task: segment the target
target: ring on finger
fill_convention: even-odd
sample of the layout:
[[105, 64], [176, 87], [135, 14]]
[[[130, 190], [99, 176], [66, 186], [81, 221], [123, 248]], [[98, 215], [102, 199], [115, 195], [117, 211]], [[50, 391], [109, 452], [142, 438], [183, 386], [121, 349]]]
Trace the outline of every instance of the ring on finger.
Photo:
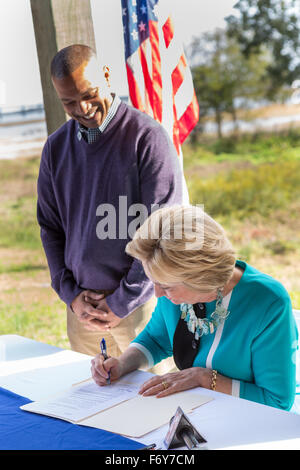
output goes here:
[[164, 391], [165, 390], [169, 387], [169, 384], [167, 382], [163, 381], [161, 383], [163, 387]]

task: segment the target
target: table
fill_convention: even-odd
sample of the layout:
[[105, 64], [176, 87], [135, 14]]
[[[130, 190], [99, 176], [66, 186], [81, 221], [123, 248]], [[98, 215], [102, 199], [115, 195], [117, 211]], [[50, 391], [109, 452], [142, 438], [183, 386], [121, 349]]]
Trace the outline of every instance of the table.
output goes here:
[[142, 447], [141, 443], [106, 431], [78, 426], [65, 421], [31, 413], [20, 410], [20, 406], [32, 401], [45, 399], [47, 397], [61, 392], [67, 387], [90, 376], [90, 356], [58, 348], [32, 340], [15, 335], [0, 336], [0, 450], [82, 450], [136, 450]]
[[[203, 394], [212, 396], [213, 400], [195, 410], [189, 415], [189, 419], [206, 439], [209, 449], [300, 449], [300, 415], [270, 407], [209, 390], [203, 389]], [[12, 408], [18, 409], [19, 405], [29, 401], [40, 400], [46, 397], [62, 391], [69, 386], [90, 377], [90, 356], [58, 348], [16, 335], [2, 335], [0, 339], [0, 387], [2, 387], [2, 396], [6, 394]], [[154, 442], [161, 443], [168, 429], [167, 424], [159, 429], [147, 434], [141, 438], [133, 440], [95, 429], [79, 427], [59, 420], [22, 412], [42, 421], [41, 428], [49, 425], [50, 421], [58, 422], [63, 432], [69, 431], [69, 428], [80, 430], [81, 438], [87, 439], [89, 434], [89, 445], [94, 445], [94, 449], [118, 449], [138, 449], [142, 445]], [[75, 446], [80, 441], [73, 436]]]

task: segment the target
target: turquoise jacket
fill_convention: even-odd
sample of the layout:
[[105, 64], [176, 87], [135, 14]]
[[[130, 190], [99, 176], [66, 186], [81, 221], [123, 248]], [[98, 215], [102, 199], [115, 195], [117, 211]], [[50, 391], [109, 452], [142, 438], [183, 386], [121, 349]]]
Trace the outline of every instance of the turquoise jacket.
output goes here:
[[[264, 274], [242, 261], [237, 261], [237, 265], [241, 266], [244, 270], [243, 276], [233, 290], [228, 308], [230, 312], [224, 323], [221, 335], [217, 331], [212, 334], [202, 336], [198, 353], [192, 366], [207, 367], [209, 357], [210, 368], [215, 369], [221, 374], [232, 379], [232, 394], [242, 398], [287, 410], [291, 408], [295, 399], [296, 377], [296, 352], [298, 340], [298, 334], [296, 324], [293, 316], [290, 298], [284, 287], [277, 281], [268, 275]], [[179, 305], [175, 305], [165, 297], [159, 298], [151, 319], [144, 329], [131, 344], [142, 350], [149, 360], [149, 365], [158, 363], [173, 354], [173, 338], [176, 327], [181, 314]], [[208, 316], [215, 310], [215, 302], [206, 303], [206, 315]]]

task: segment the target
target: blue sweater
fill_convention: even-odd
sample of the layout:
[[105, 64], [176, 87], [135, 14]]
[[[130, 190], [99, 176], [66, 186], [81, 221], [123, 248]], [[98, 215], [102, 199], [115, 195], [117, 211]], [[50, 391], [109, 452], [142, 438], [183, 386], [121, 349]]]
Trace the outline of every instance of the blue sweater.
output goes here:
[[[233, 394], [242, 398], [287, 410], [291, 408], [294, 402], [296, 382], [296, 368], [295, 353], [297, 346], [298, 334], [296, 324], [293, 316], [290, 298], [284, 287], [276, 280], [241, 261], [237, 261], [237, 265], [241, 266], [244, 270], [242, 278], [233, 290], [228, 308], [230, 313], [225, 322], [220, 339], [212, 356], [211, 346], [216, 347], [215, 333], [201, 336], [199, 351], [192, 366], [207, 367], [207, 360], [209, 355], [212, 368], [227, 377], [233, 379]], [[165, 297], [160, 297], [150, 321], [145, 328], [132, 343], [143, 350], [151, 361], [155, 364], [172, 355], [174, 333], [181, 313], [180, 306], [174, 304]], [[215, 301], [206, 304], [207, 316], [215, 310]]]

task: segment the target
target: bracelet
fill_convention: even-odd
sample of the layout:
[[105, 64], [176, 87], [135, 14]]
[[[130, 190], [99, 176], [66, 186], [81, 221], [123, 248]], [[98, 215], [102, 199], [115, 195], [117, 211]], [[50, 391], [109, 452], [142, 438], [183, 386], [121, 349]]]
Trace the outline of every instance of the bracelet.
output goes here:
[[214, 392], [216, 389], [217, 374], [218, 372], [216, 370], [212, 370], [211, 388]]

